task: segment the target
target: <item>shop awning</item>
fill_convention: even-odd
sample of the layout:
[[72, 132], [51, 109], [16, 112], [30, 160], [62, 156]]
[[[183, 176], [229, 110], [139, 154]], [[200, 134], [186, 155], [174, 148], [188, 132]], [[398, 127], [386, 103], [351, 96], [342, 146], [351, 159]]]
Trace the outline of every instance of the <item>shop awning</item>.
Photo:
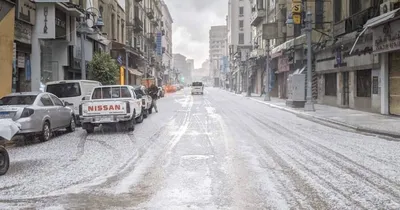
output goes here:
[[305, 34], [304, 34], [289, 40], [279, 45], [271, 50], [271, 58], [273, 58], [278, 57], [282, 55], [282, 51], [290, 48], [296, 45], [300, 44], [305, 43]]
[[136, 69], [128, 68], [128, 70], [130, 73], [130, 74], [134, 75], [141, 76], [144, 74], [142, 73], [138, 70]]
[[399, 14], [400, 8], [389, 12], [370, 19], [364, 24], [363, 29], [359, 34], [356, 39], [349, 53], [349, 55], [352, 54], [353, 51], [359, 39], [367, 30], [383, 24], [390, 21], [390, 20], [394, 18]]

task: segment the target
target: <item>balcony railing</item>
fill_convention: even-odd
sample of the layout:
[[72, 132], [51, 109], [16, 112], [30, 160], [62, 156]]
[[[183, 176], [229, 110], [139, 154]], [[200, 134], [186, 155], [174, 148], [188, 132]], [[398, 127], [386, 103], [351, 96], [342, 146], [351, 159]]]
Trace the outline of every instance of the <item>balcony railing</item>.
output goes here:
[[153, 19], [154, 17], [154, 10], [151, 8], [147, 8], [147, 17], [148, 15], [149, 19]]
[[266, 11], [262, 9], [263, 10], [257, 10], [255, 7], [252, 11], [251, 24], [253, 26], [257, 26], [263, 19], [266, 15]]
[[336, 37], [353, 32], [359, 30], [361, 30], [366, 22], [370, 19], [375, 17], [379, 15], [379, 8], [373, 7], [369, 8], [354, 14], [352, 16], [334, 24], [333, 29], [333, 33], [334, 37]]
[[143, 23], [140, 19], [139, 17], [135, 17], [134, 20], [134, 32], [138, 33], [143, 31]]

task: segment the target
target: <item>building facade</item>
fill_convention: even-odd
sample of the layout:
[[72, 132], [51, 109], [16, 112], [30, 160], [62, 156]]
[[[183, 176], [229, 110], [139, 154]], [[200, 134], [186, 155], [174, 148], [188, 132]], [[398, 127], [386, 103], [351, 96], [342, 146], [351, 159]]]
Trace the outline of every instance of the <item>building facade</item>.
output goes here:
[[187, 70], [185, 75], [184, 73], [185, 81], [187, 84], [191, 84], [193, 80], [192, 78], [192, 74], [194, 69], [194, 59], [188, 59], [186, 60], [187, 66]]
[[172, 77], [174, 73], [173, 74], [172, 61], [172, 47], [173, 49], [172, 40], [172, 28], [173, 20], [168, 8], [164, 1], [161, 2], [162, 6], [162, 12], [163, 14], [162, 19], [162, 23], [164, 32], [163, 41], [162, 39], [163, 54], [162, 61], [164, 68], [165, 66], [164, 77], [164, 84], [168, 83], [172, 83], [171, 82], [168, 78]]
[[250, 52], [252, 48], [252, 40], [251, 17], [251, 3], [249, 0], [245, 1], [237, 0], [229, 0], [228, 5], [227, 30], [227, 40], [229, 47], [229, 65], [231, 73], [230, 75], [231, 87], [232, 88], [239, 92], [245, 91], [248, 82], [247, 69], [245, 62], [249, 56]]
[[216, 87], [220, 86], [220, 68], [219, 70], [221, 58], [224, 56], [226, 47], [226, 38], [227, 28], [224, 24], [219, 26], [211, 26], [211, 28], [209, 31], [209, 48], [210, 72], [210, 76], [213, 80], [213, 85]]
[[186, 56], [182, 55], [183, 54], [175, 53], [177, 54], [173, 54], [173, 65], [174, 71], [176, 75], [175, 77], [177, 81], [175, 81], [184, 84], [186, 83], [184, 75], [186, 75], [188, 71], [188, 66], [186, 60]]

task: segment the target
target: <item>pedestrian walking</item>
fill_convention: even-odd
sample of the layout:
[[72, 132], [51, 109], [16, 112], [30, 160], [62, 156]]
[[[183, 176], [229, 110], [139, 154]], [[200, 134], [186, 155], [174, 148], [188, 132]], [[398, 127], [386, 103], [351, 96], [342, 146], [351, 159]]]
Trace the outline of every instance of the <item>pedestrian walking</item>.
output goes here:
[[158, 109], [157, 104], [158, 96], [159, 88], [154, 84], [152, 84], [149, 88], [149, 95], [151, 96], [152, 100], [152, 108], [153, 106], [156, 112], [157, 113], [158, 113]]

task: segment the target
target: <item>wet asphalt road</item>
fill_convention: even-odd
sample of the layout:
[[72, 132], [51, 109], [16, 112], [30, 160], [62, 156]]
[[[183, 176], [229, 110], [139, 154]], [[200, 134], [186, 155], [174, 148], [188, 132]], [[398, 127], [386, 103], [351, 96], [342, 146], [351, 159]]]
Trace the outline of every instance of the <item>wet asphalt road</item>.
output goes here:
[[400, 209], [400, 143], [335, 129], [299, 118], [294, 115], [218, 89], [207, 88], [205, 95], [190, 96], [189, 88], [167, 96], [159, 101], [160, 112], [152, 115], [132, 133], [111, 133], [99, 131], [89, 137], [81, 130], [54, 138], [50, 142], [11, 148], [12, 165], [8, 174], [0, 178], [0, 209], [48, 208], [53, 209]]

